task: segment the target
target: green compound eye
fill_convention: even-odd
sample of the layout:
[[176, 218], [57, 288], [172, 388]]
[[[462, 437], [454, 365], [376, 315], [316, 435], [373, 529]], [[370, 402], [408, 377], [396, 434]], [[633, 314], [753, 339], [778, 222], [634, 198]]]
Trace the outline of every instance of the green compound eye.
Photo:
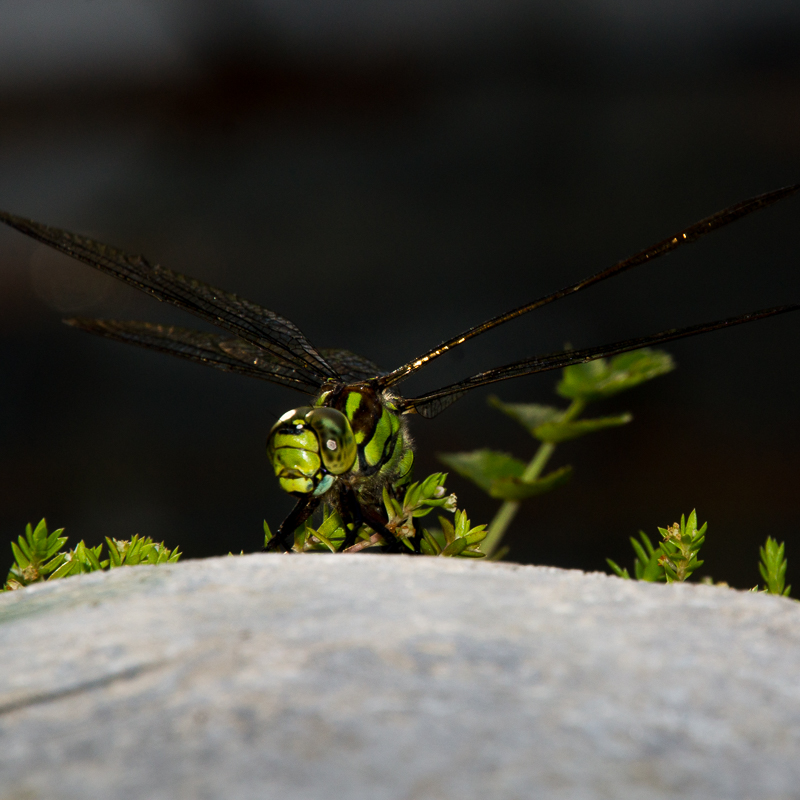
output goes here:
[[305, 415], [305, 421], [317, 435], [319, 440], [319, 452], [326, 470], [333, 475], [340, 475], [348, 471], [355, 461], [357, 451], [355, 439], [349, 422], [345, 415], [338, 411], [327, 407], [313, 409]]
[[268, 457], [283, 489], [294, 496], [324, 494], [333, 485], [334, 477], [347, 472], [355, 462], [357, 450], [353, 432], [347, 419], [341, 412], [328, 408], [313, 408], [307, 406], [289, 411], [280, 418], [270, 432], [267, 444]]

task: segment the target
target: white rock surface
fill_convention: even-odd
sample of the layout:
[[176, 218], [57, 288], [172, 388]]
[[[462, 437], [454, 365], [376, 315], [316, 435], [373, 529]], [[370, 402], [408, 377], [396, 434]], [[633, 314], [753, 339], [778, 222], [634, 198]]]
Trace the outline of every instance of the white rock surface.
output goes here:
[[119, 570], [60, 581], [0, 596], [0, 799], [160, 800], [168, 798], [422, 800], [514, 799], [793, 798], [800, 796], [800, 603], [713, 587], [640, 584], [598, 574], [457, 560], [394, 556], [254, 555]]

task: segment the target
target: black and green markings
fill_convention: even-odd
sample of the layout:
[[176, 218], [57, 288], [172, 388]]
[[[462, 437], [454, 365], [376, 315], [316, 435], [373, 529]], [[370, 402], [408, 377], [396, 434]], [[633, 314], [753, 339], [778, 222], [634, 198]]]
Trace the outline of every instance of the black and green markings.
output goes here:
[[338, 411], [325, 407], [302, 407], [288, 412], [281, 417], [270, 432], [267, 445], [268, 455], [282, 488], [287, 492], [296, 496], [313, 495], [322, 496], [332, 487], [337, 477], [350, 471], [356, 461], [357, 451], [356, 441], [350, 424], [345, 416]]
[[[335, 508], [342, 516], [348, 532], [341, 550], [351, 546], [363, 525], [382, 537], [384, 550], [399, 550], [398, 534], [387, 529], [387, 519], [381, 498], [386, 491], [391, 495], [410, 479], [414, 453], [406, 422], [411, 414], [431, 419], [466, 392], [494, 382], [563, 367], [798, 310], [800, 306], [792, 304], [604, 345], [526, 358], [476, 375], [417, 397], [403, 398], [395, 389], [404, 379], [445, 353], [496, 326], [666, 254], [740, 218], [797, 193], [799, 183], [733, 205], [593, 275], [474, 326], [387, 374], [371, 362], [346, 350], [316, 349], [292, 322], [271, 311], [221, 290], [89, 239], [0, 211], [0, 220], [31, 237], [220, 327], [226, 333], [216, 334], [151, 323], [69, 318], [67, 324], [105, 337], [185, 358], [225, 371], [251, 376], [303, 391], [315, 400], [283, 415], [268, 434], [268, 454], [280, 485], [298, 501], [269, 544], [271, 549], [291, 551], [294, 532], [322, 502]], [[420, 551], [418, 537], [407, 539], [416, 553]]]
[[308, 495], [322, 496], [331, 490], [337, 477], [352, 483], [376, 476], [396, 484], [409, 474], [414, 458], [404, 424], [397, 412], [367, 384], [353, 386], [340, 386], [320, 394], [313, 407], [305, 406], [290, 411], [283, 415], [270, 431], [267, 444], [268, 456], [282, 489], [296, 496]]

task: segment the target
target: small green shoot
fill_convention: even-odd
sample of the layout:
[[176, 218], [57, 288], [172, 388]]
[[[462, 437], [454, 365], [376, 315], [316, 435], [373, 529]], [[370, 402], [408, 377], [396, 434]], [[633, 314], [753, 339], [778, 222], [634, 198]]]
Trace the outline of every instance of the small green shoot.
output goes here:
[[[416, 539], [423, 554], [434, 556], [479, 558], [486, 557], [479, 544], [487, 535], [485, 524], [473, 527], [464, 511], [458, 510], [456, 495], [447, 492], [445, 485], [447, 473], [433, 473], [423, 481], [400, 487], [384, 487], [382, 498], [387, 520], [386, 528], [396, 536], [409, 552], [413, 552]], [[346, 536], [346, 524], [338, 512], [326, 506], [323, 511], [321, 524], [315, 528], [308, 522], [296, 529], [293, 551], [298, 552], [340, 552]], [[359, 530], [355, 544], [345, 550], [351, 553], [383, 545], [383, 537], [364, 524]], [[454, 524], [439, 516], [441, 531], [425, 530], [414, 521], [430, 514], [435, 508], [455, 514]], [[264, 520], [264, 547], [268, 545], [274, 535]]]
[[422, 552], [428, 555], [439, 556], [482, 558], [486, 556], [480, 549], [480, 544], [487, 536], [486, 524], [473, 527], [464, 510], [457, 510], [453, 523], [443, 517], [439, 517], [441, 528], [441, 535], [436, 531], [430, 531], [423, 529], [423, 538], [421, 544]]
[[785, 543], [778, 544], [776, 540], [768, 536], [764, 546], [760, 548], [761, 563], [759, 565], [760, 572], [765, 583], [764, 592], [789, 597], [792, 586], [785, 586], [785, 577], [788, 562], [785, 557]]
[[698, 531], [696, 511], [693, 510], [687, 520], [682, 514], [680, 523], [675, 523], [667, 528], [658, 528], [663, 538], [661, 545], [662, 554], [657, 562], [664, 568], [665, 578], [668, 583], [685, 581], [705, 562], [698, 560], [699, 550], [704, 541], [707, 526], [705, 522]]
[[[640, 541], [630, 537], [631, 544], [636, 554], [634, 565], [634, 575], [636, 580], [655, 582], [684, 582], [705, 562], [698, 560], [699, 549], [704, 542], [707, 522], [698, 531], [696, 511], [693, 510], [687, 519], [682, 514], [680, 523], [675, 523], [665, 528], [657, 528], [662, 536], [662, 540], [657, 547], [653, 545], [650, 539], [643, 531], [639, 532]], [[617, 576], [626, 579], [632, 578], [627, 569], [622, 568], [611, 559], [605, 559]]]
[[63, 528], [48, 534], [46, 522], [43, 518], [34, 530], [29, 523], [24, 534], [11, 544], [14, 560], [3, 590], [15, 590], [35, 583], [89, 572], [139, 564], [175, 563], [182, 555], [177, 548], [171, 550], [147, 537], [133, 536], [131, 540], [119, 540], [106, 537], [110, 558], [102, 559], [103, 544], [88, 548], [82, 540], [73, 550], [63, 550], [68, 538], [61, 536]]
[[12, 541], [11, 546], [14, 558], [14, 563], [7, 578], [5, 589], [17, 589], [42, 580], [59, 568], [66, 559], [66, 554], [60, 552], [68, 537], [61, 537], [64, 528], [48, 533], [46, 522], [43, 518], [34, 530], [28, 522], [24, 535], [19, 537], [16, 543]]
[[[660, 547], [654, 547], [651, 541], [644, 531], [639, 531], [641, 543], [633, 537], [630, 538], [631, 544], [637, 556], [634, 562], [634, 579], [652, 582], [665, 581], [664, 568], [658, 563], [662, 553]], [[612, 559], [606, 559], [614, 572], [621, 578], [631, 579], [627, 569], [620, 568]]]

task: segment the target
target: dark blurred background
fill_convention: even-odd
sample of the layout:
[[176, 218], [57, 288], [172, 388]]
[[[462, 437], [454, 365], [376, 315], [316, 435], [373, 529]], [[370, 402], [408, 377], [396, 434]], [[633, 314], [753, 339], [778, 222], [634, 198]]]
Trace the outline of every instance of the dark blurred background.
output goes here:
[[[735, 201], [800, 180], [800, 4], [778, 0], [718, 4], [705, 0], [590, 0], [568, 4], [490, 0], [469, 3], [302, 0], [32, 1], [0, 4], [0, 208], [104, 240], [257, 301], [294, 320], [317, 346], [346, 346], [390, 369], [472, 324], [585, 276]], [[265, 437], [276, 416], [304, 400], [292, 391], [91, 337], [60, 324], [64, 314], [158, 321], [201, 327], [193, 319], [3, 228], [0, 237], [0, 549], [30, 521], [65, 527], [72, 543], [140, 533], [180, 546], [191, 557], [259, 549], [263, 517], [276, 526], [294, 502], [279, 491], [265, 457]], [[577, 474], [568, 487], [526, 504], [509, 537], [512, 561], [604, 570], [606, 555], [631, 566], [630, 534], [668, 524], [694, 507], [709, 524], [705, 572], [744, 588], [757, 583], [758, 547], [768, 534], [787, 541], [791, 580], [800, 585], [800, 467], [796, 355], [800, 318], [792, 315], [668, 346], [679, 366], [675, 373], [594, 407], [596, 413], [634, 412], [634, 424], [560, 446], [553, 466], [572, 462]], [[486, 335], [403, 385], [411, 395], [529, 354], [595, 344], [797, 300], [800, 204], [795, 198], [667, 257]], [[478, 390], [432, 421], [414, 420], [419, 476], [438, 468], [435, 453], [490, 446], [530, 458], [533, 442], [485, 403], [490, 390]], [[496, 387], [506, 401], [552, 402], [555, 374], [544, 374]], [[497, 504], [453, 476], [449, 482], [474, 521], [489, 521]]]

